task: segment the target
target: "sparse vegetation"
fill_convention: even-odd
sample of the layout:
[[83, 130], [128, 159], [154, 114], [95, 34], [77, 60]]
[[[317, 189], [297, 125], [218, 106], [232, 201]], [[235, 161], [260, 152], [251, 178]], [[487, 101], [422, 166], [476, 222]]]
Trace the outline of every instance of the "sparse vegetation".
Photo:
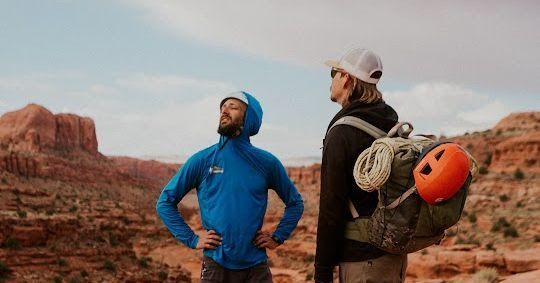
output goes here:
[[53, 278], [53, 282], [56, 283], [61, 283], [63, 281], [61, 277], [60, 276], [56, 276]]
[[486, 249], [489, 250], [495, 250], [494, 246], [492, 242], [490, 242], [486, 244]]
[[9, 237], [8, 237], [5, 242], [4, 245], [7, 249], [14, 250], [20, 249], [20, 242], [16, 239]]
[[56, 263], [60, 266], [67, 266], [67, 264], [66, 260], [62, 258], [58, 258], [56, 261]]
[[103, 267], [104, 269], [109, 271], [114, 272], [116, 271], [116, 265], [111, 261], [107, 259], [107, 260], [104, 261]]
[[525, 176], [523, 172], [522, 172], [518, 167], [514, 173], [514, 178], [518, 180], [520, 180], [524, 179]]
[[509, 222], [507, 221], [505, 217], [502, 217], [498, 219], [497, 222], [494, 223], [491, 229], [492, 232], [496, 232], [501, 230], [504, 228], [510, 227], [511, 226]]
[[76, 205], [73, 205], [69, 210], [69, 212], [73, 213], [74, 212], [78, 210], [76, 209], [78, 209]]
[[471, 212], [473, 213], [469, 214], [468, 218], [471, 223], [476, 223], [477, 219], [476, 214], [475, 212]]
[[162, 270], [160, 272], [159, 270], [158, 276], [160, 280], [166, 280], [168, 277], [168, 273], [166, 271]]
[[2, 177], [1, 180], [2, 183], [5, 184], [7, 183], [7, 179], [4, 177]]
[[0, 261], [0, 282], [2, 282], [6, 279], [8, 278], [12, 271], [4, 262]]
[[48, 208], [46, 211], [46, 215], [50, 216], [54, 214], [55, 213], [55, 209], [53, 208]]
[[140, 259], [139, 257], [138, 263], [140, 267], [144, 268], [148, 268], [149, 266], [149, 262], [151, 259], [147, 257], [141, 257]]
[[475, 283], [491, 283], [496, 282], [498, 275], [498, 271], [494, 268], [483, 268], [478, 271], [473, 275], [472, 282]]
[[311, 281], [313, 278], [313, 274], [312, 272], [308, 272], [306, 275], [306, 281]]
[[19, 209], [18, 208], [17, 213], [18, 217], [21, 218], [26, 218], [27, 216], [27, 212]]
[[485, 160], [484, 159], [484, 164], [487, 166], [491, 165], [492, 159], [492, 153], [488, 153]]
[[514, 227], [510, 226], [511, 227], [506, 227], [503, 232], [504, 233], [504, 237], [506, 238], [510, 237], [515, 238], [519, 237], [519, 233], [517, 231]]
[[314, 262], [315, 258], [315, 255], [310, 253], [311, 254], [307, 254], [304, 258], [304, 262], [311, 263], [309, 262]]
[[84, 277], [88, 277], [89, 274], [88, 273], [86, 270], [82, 270], [81, 272], [80, 270], [80, 274], [84, 279]]
[[480, 166], [478, 170], [479, 174], [485, 175], [486, 174], [489, 172], [487, 168], [488, 167], [481, 165], [483, 166]]
[[114, 247], [115, 247], [119, 245], [119, 241], [117, 236], [115, 234], [111, 233], [109, 233], [109, 244]]
[[500, 196], [499, 199], [501, 202], [506, 202], [510, 199], [509, 198], [506, 194], [504, 194]]

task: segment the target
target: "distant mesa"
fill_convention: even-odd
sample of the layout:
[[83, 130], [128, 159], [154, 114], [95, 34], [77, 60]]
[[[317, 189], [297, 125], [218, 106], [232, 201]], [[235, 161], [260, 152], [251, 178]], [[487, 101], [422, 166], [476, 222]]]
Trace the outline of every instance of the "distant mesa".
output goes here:
[[30, 104], [19, 110], [6, 113], [0, 117], [0, 149], [11, 151], [35, 153], [52, 151], [61, 152], [84, 152], [94, 155], [99, 155], [94, 121], [90, 118], [82, 117], [72, 114], [54, 114], [42, 106], [35, 104]]

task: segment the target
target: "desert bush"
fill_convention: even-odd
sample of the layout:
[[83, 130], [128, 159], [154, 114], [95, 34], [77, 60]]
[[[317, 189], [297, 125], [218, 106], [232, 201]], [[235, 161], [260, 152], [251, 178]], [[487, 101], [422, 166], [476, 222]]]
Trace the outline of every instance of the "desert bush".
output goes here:
[[497, 282], [498, 273], [496, 269], [494, 268], [483, 268], [478, 271], [473, 275], [472, 280], [473, 283], [492, 283]]
[[4, 243], [5, 248], [12, 250], [15, 250], [20, 249], [20, 242], [16, 239], [9, 237], [8, 237]]
[[496, 232], [502, 230], [503, 228], [510, 227], [510, 223], [507, 221], [505, 217], [500, 217], [493, 225], [491, 229], [492, 232]]
[[7, 279], [11, 273], [12, 271], [4, 262], [0, 261], [0, 282], [3, 282], [3, 280]]
[[114, 272], [116, 271], [116, 265], [111, 261], [107, 259], [107, 260], [104, 261], [103, 266], [104, 269], [109, 271]]
[[149, 263], [150, 259], [146, 257], [141, 257], [138, 261], [139, 266], [143, 268], [147, 268], [149, 267]]
[[27, 216], [27, 212], [22, 210], [17, 210], [17, 214], [19, 218], [26, 218]]
[[492, 153], [488, 153], [485, 160], [484, 161], [484, 165], [485, 163], [487, 167], [488, 166], [491, 165], [492, 159]]
[[487, 167], [482, 165], [481, 167], [480, 165], [478, 172], [483, 175], [487, 174], [489, 172], [487, 168]]
[[160, 272], [159, 270], [158, 276], [161, 281], [162, 279], [162, 281], [167, 279], [168, 277], [168, 273], [166, 271], [162, 270]]
[[56, 263], [60, 266], [67, 266], [67, 261], [65, 259], [61, 258], [60, 258], [56, 260]]
[[506, 238], [510, 237], [515, 238], [519, 237], [519, 233], [517, 231], [514, 227], [510, 226], [511, 227], [506, 227], [503, 232], [505, 238]]
[[477, 219], [476, 214], [475, 212], [471, 212], [473, 213], [469, 214], [468, 218], [471, 223], [476, 223]]
[[499, 197], [499, 198], [501, 202], [506, 202], [510, 199], [509, 198], [506, 194], [504, 194]]
[[518, 167], [514, 173], [514, 178], [518, 180], [520, 180], [524, 179], [525, 176], [523, 172], [522, 172]]

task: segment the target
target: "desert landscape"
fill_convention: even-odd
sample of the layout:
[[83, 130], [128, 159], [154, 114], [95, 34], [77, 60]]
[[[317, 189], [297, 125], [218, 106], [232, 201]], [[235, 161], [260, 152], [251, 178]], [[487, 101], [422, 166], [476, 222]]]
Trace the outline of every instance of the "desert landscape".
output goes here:
[[[177, 243], [157, 217], [154, 206], [161, 189], [181, 165], [124, 157], [105, 156], [99, 152], [95, 126], [92, 119], [71, 114], [54, 114], [40, 105], [29, 104], [25, 108], [6, 113], [0, 119], [0, 282], [199, 282], [201, 253]], [[479, 173], [471, 186], [464, 214], [458, 225], [449, 230], [441, 244], [409, 255], [407, 282], [540, 282], [540, 111], [510, 114], [491, 129], [450, 138], [469, 150], [480, 164]], [[291, 239], [275, 250], [268, 251], [274, 282], [313, 282], [313, 272], [319, 192], [320, 164], [310, 166], [288, 168], [289, 175], [297, 186], [305, 201], [305, 212]], [[202, 230], [195, 193], [189, 193], [180, 205], [181, 213], [195, 231]], [[283, 204], [272, 190], [264, 228], [270, 232], [277, 224], [283, 211]]]

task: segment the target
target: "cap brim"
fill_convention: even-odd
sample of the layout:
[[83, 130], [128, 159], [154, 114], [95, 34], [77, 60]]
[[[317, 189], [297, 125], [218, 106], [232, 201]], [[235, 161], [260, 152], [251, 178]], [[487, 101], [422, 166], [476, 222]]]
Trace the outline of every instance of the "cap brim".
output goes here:
[[330, 67], [342, 69], [342, 68], [339, 64], [339, 62], [332, 60], [328, 60], [324, 62], [324, 64]]

